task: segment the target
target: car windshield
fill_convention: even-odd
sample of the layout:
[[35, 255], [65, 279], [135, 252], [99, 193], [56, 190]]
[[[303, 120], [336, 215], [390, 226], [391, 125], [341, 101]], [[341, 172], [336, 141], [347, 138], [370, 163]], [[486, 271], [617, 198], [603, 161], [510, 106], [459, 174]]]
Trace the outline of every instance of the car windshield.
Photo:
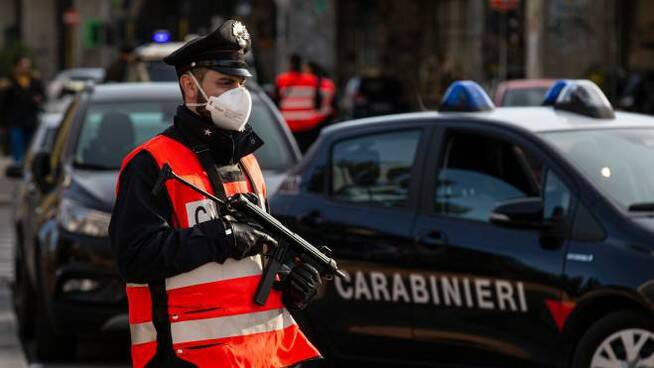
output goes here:
[[549, 88], [541, 87], [535, 87], [533, 88], [526, 88], [512, 89], [507, 91], [504, 97], [502, 102], [502, 106], [539, 106], [543, 103], [545, 95]]
[[[178, 98], [168, 100], [154, 101], [109, 102], [92, 104], [87, 110], [75, 152], [74, 162], [76, 166], [89, 169], [104, 170], [116, 170], [120, 167], [123, 157], [138, 145], [164, 130], [172, 123], [174, 114], [179, 103]], [[274, 116], [254, 94], [253, 97], [253, 106], [250, 122], [253, 128], [266, 144], [255, 153], [263, 170], [285, 171], [293, 164], [293, 158], [288, 142], [283, 135], [279, 123]]]
[[564, 156], [608, 197], [613, 199], [621, 206], [629, 210], [650, 208], [654, 212], [654, 177], [651, 173], [651, 164], [654, 160], [654, 129], [606, 129], [602, 130], [583, 130], [575, 131], [542, 133], [543, 137], [562, 152]]
[[153, 82], [167, 82], [169, 81], [176, 82], [178, 79], [175, 69], [166, 64], [161, 61], [147, 61], [146, 64], [149, 80]]

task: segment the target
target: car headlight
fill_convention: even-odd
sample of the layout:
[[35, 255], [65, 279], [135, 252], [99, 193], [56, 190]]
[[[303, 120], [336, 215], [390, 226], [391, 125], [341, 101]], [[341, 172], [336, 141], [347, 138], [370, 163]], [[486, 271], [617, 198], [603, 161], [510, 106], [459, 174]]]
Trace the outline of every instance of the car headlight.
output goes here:
[[108, 213], [92, 209], [85, 207], [79, 203], [69, 199], [63, 198], [60, 204], [57, 219], [61, 226], [66, 230], [70, 232], [99, 237], [107, 236], [111, 215]]

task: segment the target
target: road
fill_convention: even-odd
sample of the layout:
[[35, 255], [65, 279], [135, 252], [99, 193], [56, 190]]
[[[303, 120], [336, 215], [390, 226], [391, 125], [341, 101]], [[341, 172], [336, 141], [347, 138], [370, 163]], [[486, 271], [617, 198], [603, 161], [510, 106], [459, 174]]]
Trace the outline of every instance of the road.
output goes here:
[[13, 280], [13, 254], [14, 234], [11, 224], [11, 210], [10, 201], [13, 191], [14, 183], [4, 177], [5, 168], [8, 163], [7, 159], [0, 158], [0, 367], [5, 368], [94, 368], [124, 368], [129, 367], [129, 356], [124, 341], [114, 341], [108, 338], [94, 341], [82, 340], [79, 345], [78, 354], [74, 362], [50, 363], [39, 362], [34, 357], [34, 343], [30, 341], [19, 341], [16, 332], [15, 316], [11, 304], [11, 284]]

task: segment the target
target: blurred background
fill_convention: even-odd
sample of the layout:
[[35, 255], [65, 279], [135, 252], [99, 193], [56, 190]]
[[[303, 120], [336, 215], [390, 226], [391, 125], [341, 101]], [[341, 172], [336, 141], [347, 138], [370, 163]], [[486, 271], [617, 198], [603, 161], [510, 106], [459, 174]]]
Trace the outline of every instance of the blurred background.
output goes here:
[[[141, 45], [152, 42], [155, 31], [164, 30], [167, 36], [159, 40], [181, 41], [213, 29], [230, 14], [244, 21], [253, 36], [254, 67], [260, 84], [273, 83], [275, 75], [287, 69], [288, 53], [298, 53], [306, 59], [318, 61], [337, 86], [341, 99], [349, 80], [355, 77], [395, 76], [401, 85], [406, 109], [435, 107], [447, 85], [454, 79], [474, 79], [493, 91], [500, 81], [519, 78], [588, 78], [598, 83], [613, 102], [622, 96], [631, 77], [646, 85], [654, 59], [654, 4], [645, 0], [555, 0], [551, 1], [411, 0], [399, 2], [387, 0], [372, 1], [310, 0], [236, 0], [230, 1], [190, 0], [2, 0], [0, 19], [0, 75], [8, 75], [12, 57], [21, 52], [30, 55], [45, 81], [52, 79], [63, 69], [85, 67], [107, 67], [117, 56], [121, 45]], [[651, 104], [642, 101], [633, 109], [648, 110]]]

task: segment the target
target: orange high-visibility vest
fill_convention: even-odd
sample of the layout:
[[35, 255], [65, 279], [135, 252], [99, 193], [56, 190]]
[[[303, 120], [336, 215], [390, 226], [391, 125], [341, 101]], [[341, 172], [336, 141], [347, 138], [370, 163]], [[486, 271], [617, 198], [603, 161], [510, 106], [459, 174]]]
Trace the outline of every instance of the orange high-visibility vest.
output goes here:
[[279, 95], [279, 109], [287, 124], [292, 132], [300, 132], [309, 130], [314, 128], [324, 119], [315, 108], [314, 104], [317, 85], [317, 78], [311, 74], [290, 71], [279, 75], [276, 80], [276, 85]]
[[333, 102], [335, 95], [335, 86], [332, 80], [324, 77], [321, 80], [321, 84], [319, 92], [322, 96], [321, 103], [317, 112], [319, 118], [319, 122], [322, 122], [328, 119], [333, 113]]
[[[210, 262], [186, 273], [167, 278], [165, 282], [167, 305], [173, 349], [177, 357], [200, 367], [286, 367], [302, 361], [320, 356], [318, 350], [310, 343], [281, 302], [281, 293], [276, 290], [272, 291], [265, 305], [259, 306], [252, 301], [262, 273], [261, 256], [257, 255], [240, 260], [228, 259], [223, 263]], [[157, 334], [152, 319], [152, 301], [151, 292], [147, 284], [127, 284], [133, 367], [142, 368], [155, 356], [157, 348]], [[196, 155], [188, 148], [179, 142], [163, 135], [158, 135], [140, 146], [125, 157], [122, 168], [140, 151], [145, 150], [151, 154], [160, 168], [167, 162], [175, 173], [208, 192], [214, 194], [207, 174], [202, 167]], [[167, 180], [166, 186], [174, 211], [173, 228], [188, 228], [199, 222], [207, 221], [218, 216], [216, 205], [208, 199], [174, 180]], [[249, 154], [241, 160], [240, 164], [245, 173], [242, 181], [222, 182], [227, 197], [239, 193], [254, 193], [259, 196], [261, 207], [265, 202], [265, 188], [264, 179], [255, 157]]]

